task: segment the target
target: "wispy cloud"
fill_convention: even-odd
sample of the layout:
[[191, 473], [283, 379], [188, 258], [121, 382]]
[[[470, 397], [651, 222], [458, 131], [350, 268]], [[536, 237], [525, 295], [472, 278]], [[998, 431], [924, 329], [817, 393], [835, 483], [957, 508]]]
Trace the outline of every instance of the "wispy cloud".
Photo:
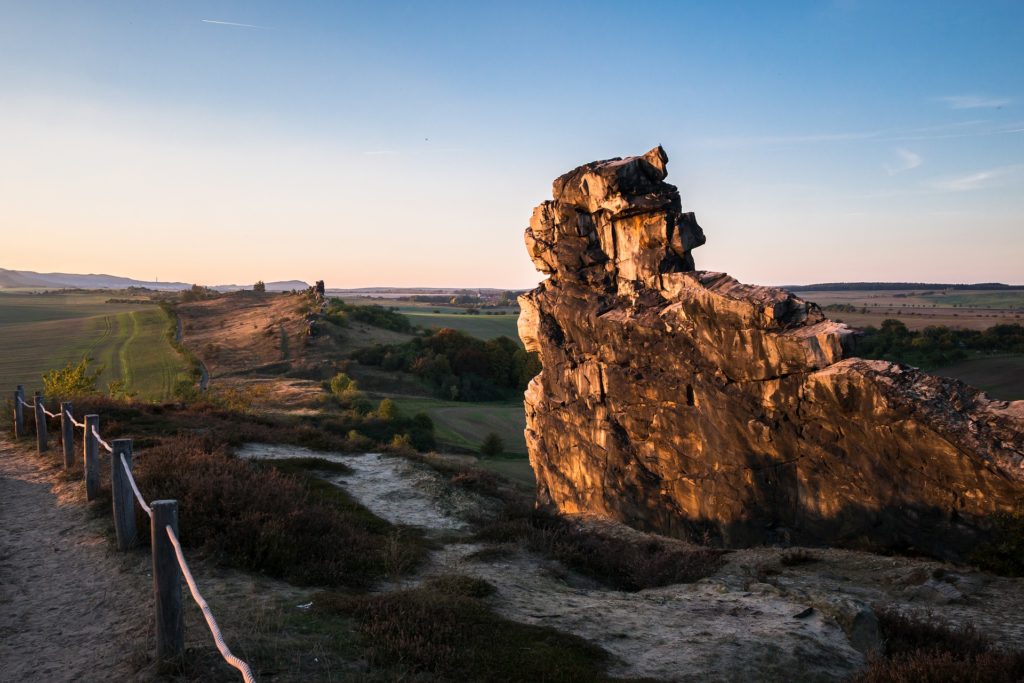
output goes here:
[[1021, 169], [1021, 165], [1014, 165], [980, 171], [952, 178], [937, 180], [930, 183], [931, 187], [938, 190], [954, 192], [970, 191], [984, 188], [996, 180], [1015, 173]]
[[217, 20], [202, 19], [201, 22], [210, 24], [255, 29], [266, 29], [267, 27], [256, 25], [241, 23]]
[[724, 137], [703, 139], [697, 143], [707, 147], [721, 148], [726, 147], [784, 146], [854, 142], [868, 140], [884, 142], [893, 142], [989, 136], [994, 135], [1017, 134], [1024, 132], [1024, 122], [1016, 122], [1008, 124], [995, 124], [986, 120], [973, 120], [933, 126], [900, 129], [802, 134]]
[[903, 148], [896, 148], [896, 152], [899, 158], [899, 163], [895, 165], [885, 165], [885, 169], [890, 176], [916, 168], [922, 165], [923, 161], [921, 156], [910, 150]]
[[979, 109], [998, 108], [1009, 104], [1012, 100], [1009, 98], [1003, 98], [975, 95], [957, 95], [955, 96], [947, 96], [938, 98], [938, 100], [946, 104], [949, 108], [958, 110], [967, 109]]
[[390, 156], [397, 155], [400, 153], [395, 150], [371, 150], [362, 152], [363, 155], [372, 156]]

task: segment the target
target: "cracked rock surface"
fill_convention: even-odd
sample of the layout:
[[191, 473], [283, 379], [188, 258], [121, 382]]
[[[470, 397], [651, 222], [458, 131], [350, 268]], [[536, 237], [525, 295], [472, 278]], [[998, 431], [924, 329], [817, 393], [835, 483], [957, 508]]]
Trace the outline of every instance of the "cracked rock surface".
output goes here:
[[959, 381], [933, 376], [900, 364], [856, 358], [854, 331], [825, 317], [818, 306], [781, 289], [742, 284], [725, 274], [696, 270], [692, 253], [706, 238], [692, 213], [684, 213], [677, 188], [665, 182], [668, 157], [660, 146], [641, 156], [592, 162], [555, 180], [552, 199], [535, 208], [525, 239], [532, 261], [550, 278], [521, 298], [520, 334], [528, 350], [538, 351], [544, 368], [526, 390], [527, 440], [541, 503], [568, 513], [583, 513], [621, 521], [638, 528], [681, 537], [708, 536], [732, 547], [780, 541], [915, 550], [950, 559], [962, 559], [986, 532], [986, 515], [1011, 509], [1024, 495], [1024, 402], [994, 401]]

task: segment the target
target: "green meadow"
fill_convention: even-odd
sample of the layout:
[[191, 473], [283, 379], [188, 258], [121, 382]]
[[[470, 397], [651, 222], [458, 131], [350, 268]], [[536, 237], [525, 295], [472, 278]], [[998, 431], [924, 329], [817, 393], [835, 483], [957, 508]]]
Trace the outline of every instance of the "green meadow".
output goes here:
[[170, 322], [165, 312], [155, 305], [106, 303], [111, 293], [66, 293], [52, 294], [0, 293], [0, 389], [12, 389], [22, 383], [30, 392], [41, 388], [41, 378], [44, 372], [87, 357], [93, 360], [93, 367], [103, 369], [99, 379], [99, 387], [104, 390], [111, 381], [124, 381], [125, 389], [143, 400], [164, 400], [170, 398], [177, 378], [189, 376], [187, 366], [179, 353], [172, 348], [166, 336]]

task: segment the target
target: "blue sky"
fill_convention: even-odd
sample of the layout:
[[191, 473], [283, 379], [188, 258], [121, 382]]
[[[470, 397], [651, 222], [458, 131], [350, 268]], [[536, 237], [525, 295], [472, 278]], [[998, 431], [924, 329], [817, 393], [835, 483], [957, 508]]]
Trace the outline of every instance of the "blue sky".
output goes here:
[[1024, 3], [1014, 2], [565, 2], [561, 3], [89, 2], [0, 2], [0, 267], [106, 273], [212, 283], [323, 277], [329, 286], [396, 285], [529, 287], [539, 280], [526, 255], [521, 236], [533, 206], [549, 197], [552, 178], [587, 160], [642, 153], [659, 142], [670, 154], [669, 176], [709, 236], [695, 256], [698, 267], [729, 272], [744, 281], [778, 285], [843, 280], [1024, 281]]

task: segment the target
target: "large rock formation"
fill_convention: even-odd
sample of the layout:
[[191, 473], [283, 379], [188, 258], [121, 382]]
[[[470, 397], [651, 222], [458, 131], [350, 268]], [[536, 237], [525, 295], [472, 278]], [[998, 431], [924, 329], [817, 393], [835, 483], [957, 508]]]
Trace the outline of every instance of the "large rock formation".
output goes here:
[[642, 156], [593, 162], [555, 180], [552, 199], [536, 207], [526, 235], [527, 248], [537, 268], [551, 277], [521, 298], [520, 335], [529, 350], [540, 352], [543, 369], [526, 390], [527, 440], [541, 503], [566, 512], [595, 514], [671, 535], [710, 535], [727, 545], [782, 541], [912, 548], [948, 557], [959, 557], [975, 542], [988, 514], [1008, 510], [1024, 496], [1024, 402], [992, 401], [973, 388], [901, 365], [852, 357], [854, 334], [845, 325], [827, 320], [817, 306], [780, 289], [745, 285], [722, 273], [696, 271], [691, 253], [705, 238], [692, 213], [682, 213], [678, 189], [665, 182], [667, 154], [659, 147]]

